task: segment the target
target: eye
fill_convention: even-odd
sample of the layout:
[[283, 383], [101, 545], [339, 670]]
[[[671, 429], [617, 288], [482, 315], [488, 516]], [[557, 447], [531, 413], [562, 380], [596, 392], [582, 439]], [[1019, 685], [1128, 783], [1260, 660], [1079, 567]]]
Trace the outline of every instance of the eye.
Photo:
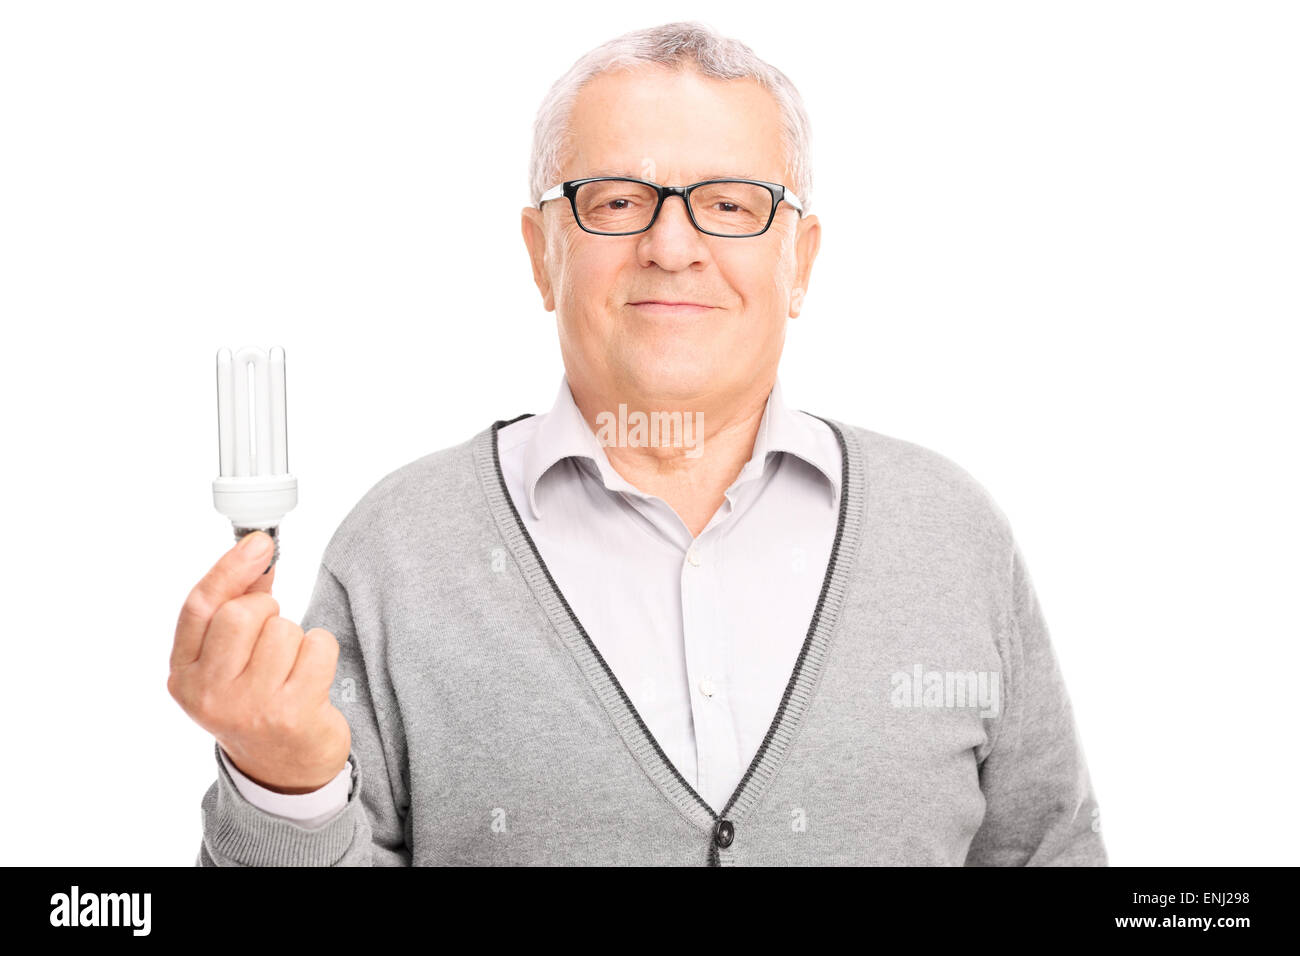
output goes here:
[[713, 209], [720, 214], [731, 215], [737, 215], [741, 213], [748, 213], [749, 209], [737, 202], [719, 199], [714, 201], [712, 205]]
[[607, 198], [599, 198], [596, 205], [601, 209], [607, 211], [626, 211], [636, 207], [640, 202], [639, 197], [631, 196], [619, 196], [615, 195]]

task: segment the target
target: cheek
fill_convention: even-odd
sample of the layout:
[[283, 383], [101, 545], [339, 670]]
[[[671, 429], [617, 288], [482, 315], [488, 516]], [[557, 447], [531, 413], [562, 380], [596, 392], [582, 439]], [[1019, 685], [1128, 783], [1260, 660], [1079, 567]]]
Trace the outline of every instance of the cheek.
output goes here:
[[797, 258], [794, 235], [783, 232], [780, 237], [780, 241], [774, 252], [773, 261], [767, 275], [769, 279], [769, 295], [772, 302], [776, 303], [781, 317], [785, 317], [788, 303], [796, 277], [797, 269]]
[[718, 259], [718, 264], [725, 280], [739, 298], [741, 307], [747, 312], [757, 312], [770, 309], [788, 295], [787, 287], [790, 274], [790, 257], [782, 247], [774, 247], [759, 257], [750, 256]]
[[614, 249], [593, 248], [592, 244], [579, 240], [566, 243], [563, 253], [564, 263], [563, 287], [566, 297], [577, 307], [584, 310], [603, 310], [616, 303], [617, 296], [626, 288], [627, 283], [620, 278], [627, 265], [627, 254]]
[[618, 308], [616, 297], [626, 284], [620, 281], [620, 273], [626, 266], [627, 253], [611, 247], [602, 248], [584, 240], [585, 234], [575, 228], [577, 235], [561, 234], [556, 237], [553, 245], [557, 301], [564, 310], [564, 317], [588, 326]]

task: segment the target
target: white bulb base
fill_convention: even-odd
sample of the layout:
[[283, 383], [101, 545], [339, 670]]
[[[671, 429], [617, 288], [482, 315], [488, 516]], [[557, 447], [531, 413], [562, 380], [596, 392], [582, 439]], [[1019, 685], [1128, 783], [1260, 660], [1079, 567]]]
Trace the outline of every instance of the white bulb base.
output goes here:
[[213, 480], [214, 506], [220, 513], [229, 518], [236, 527], [254, 530], [267, 530], [278, 525], [286, 514], [297, 505], [297, 481], [295, 475], [286, 474], [261, 476], [222, 476]]

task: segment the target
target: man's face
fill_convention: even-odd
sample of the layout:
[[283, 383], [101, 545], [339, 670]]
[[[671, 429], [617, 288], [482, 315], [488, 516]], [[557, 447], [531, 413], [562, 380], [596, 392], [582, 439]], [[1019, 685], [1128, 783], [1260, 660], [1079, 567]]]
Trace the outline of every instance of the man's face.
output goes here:
[[[820, 240], [815, 216], [800, 217], [790, 203], [780, 203], [770, 229], [759, 237], [735, 238], [708, 236], [694, 229], [683, 201], [670, 196], [649, 231], [629, 236], [595, 236], [578, 227], [567, 199], [523, 209], [523, 232], [546, 309], [555, 311], [565, 367], [575, 394], [617, 399], [620, 395], [651, 396], [664, 400], [723, 402], [744, 396], [775, 375], [784, 340], [786, 317], [797, 315]], [[631, 176], [666, 185], [686, 185], [713, 177], [750, 178], [793, 186], [785, 162], [779, 109], [773, 97], [753, 80], [719, 81], [695, 72], [650, 68], [602, 74], [583, 87], [570, 118], [575, 137], [560, 180], [602, 175]], [[700, 303], [708, 307], [679, 313], [636, 304], [648, 300]]]

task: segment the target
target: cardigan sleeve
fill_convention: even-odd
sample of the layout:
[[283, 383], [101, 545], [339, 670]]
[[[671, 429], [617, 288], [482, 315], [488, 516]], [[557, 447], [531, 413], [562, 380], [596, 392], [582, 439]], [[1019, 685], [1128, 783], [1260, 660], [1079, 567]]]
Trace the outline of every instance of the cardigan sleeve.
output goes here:
[[395, 794], [392, 760], [386, 753], [380, 719], [387, 696], [371, 672], [379, 666], [367, 660], [363, 642], [357, 632], [346, 589], [335, 574], [322, 562], [319, 568], [315, 587], [301, 625], [304, 631], [320, 626], [334, 634], [340, 647], [330, 699], [347, 717], [351, 733], [351, 782], [346, 805], [321, 826], [310, 826], [260, 808], [245, 797], [228, 771], [216, 748], [218, 776], [202, 800], [203, 835], [196, 866], [402, 866], [411, 864], [406, 808]]
[[1099, 810], [1061, 671], [1051, 645], [1049, 631], [1019, 545], [1012, 540], [1010, 592], [1004, 642], [998, 647], [1003, 657], [1004, 722], [979, 767], [980, 786], [986, 802], [984, 819], [968, 850], [966, 866], [1107, 866], [1107, 856], [1101, 835]]

